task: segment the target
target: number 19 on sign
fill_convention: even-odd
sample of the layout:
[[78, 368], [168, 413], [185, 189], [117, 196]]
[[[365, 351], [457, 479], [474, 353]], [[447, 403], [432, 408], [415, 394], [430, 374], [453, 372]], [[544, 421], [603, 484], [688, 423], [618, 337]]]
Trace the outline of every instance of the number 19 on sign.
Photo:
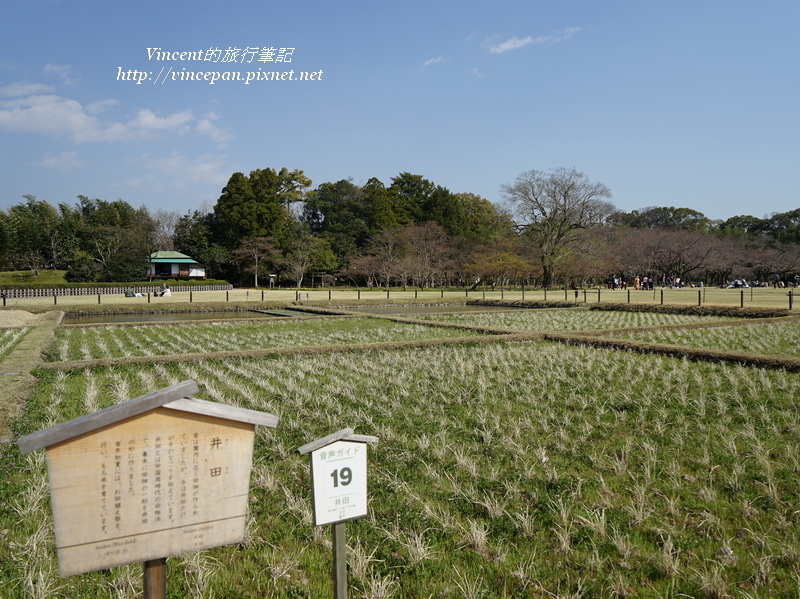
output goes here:
[[331, 476], [333, 479], [333, 484], [334, 488], [341, 486], [348, 486], [352, 481], [352, 471], [350, 467], [346, 467], [339, 469], [335, 469], [331, 472]]
[[366, 515], [367, 511], [366, 487], [367, 469], [367, 445], [359, 442], [338, 441], [313, 452], [311, 463], [314, 494], [314, 504], [315, 524], [319, 525], [342, 521]]

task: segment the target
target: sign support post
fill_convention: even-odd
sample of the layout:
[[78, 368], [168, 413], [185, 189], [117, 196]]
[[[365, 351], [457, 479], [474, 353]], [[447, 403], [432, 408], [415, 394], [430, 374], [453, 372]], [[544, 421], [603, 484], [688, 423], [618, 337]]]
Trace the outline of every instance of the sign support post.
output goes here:
[[346, 537], [345, 522], [332, 523], [333, 549], [333, 571], [334, 595], [336, 599], [347, 599], [347, 572]]
[[300, 455], [310, 454], [315, 526], [331, 524], [333, 547], [333, 582], [335, 599], [347, 599], [347, 583], [346, 521], [367, 514], [367, 479], [366, 444], [377, 442], [377, 437], [353, 434], [353, 429], [346, 428], [298, 448]]
[[166, 558], [159, 558], [144, 562], [144, 599], [165, 599], [166, 595]]

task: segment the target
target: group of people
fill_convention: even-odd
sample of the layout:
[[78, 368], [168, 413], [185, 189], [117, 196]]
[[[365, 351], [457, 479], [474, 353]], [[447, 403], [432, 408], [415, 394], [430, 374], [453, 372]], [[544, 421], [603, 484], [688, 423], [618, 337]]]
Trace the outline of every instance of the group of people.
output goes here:
[[[637, 290], [653, 290], [656, 283], [653, 277], [636, 275], [630, 281], [624, 277], [616, 274], [609, 277], [607, 284], [609, 289], [626, 289], [633, 288]], [[661, 282], [661, 287], [679, 288], [684, 285], [680, 277], [672, 275], [662, 275]]]
[[[171, 291], [168, 284], [163, 283], [158, 290], [153, 293], [157, 297], [167, 297], [171, 296]], [[143, 294], [140, 292], [136, 292], [132, 289], [125, 289], [125, 297], [143, 297]]]

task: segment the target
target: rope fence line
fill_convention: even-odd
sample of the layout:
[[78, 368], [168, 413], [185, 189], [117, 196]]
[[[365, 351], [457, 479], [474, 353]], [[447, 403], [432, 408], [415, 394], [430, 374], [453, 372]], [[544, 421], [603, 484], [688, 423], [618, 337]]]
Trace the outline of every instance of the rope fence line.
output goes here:
[[[379, 300], [398, 301], [433, 301], [440, 299], [449, 303], [458, 300], [532, 301], [557, 302], [575, 306], [600, 303], [658, 305], [670, 304], [704, 306], [755, 306], [793, 309], [796, 289], [740, 289], [696, 288], [641, 290], [624, 289], [612, 290], [601, 288], [561, 289], [521, 288], [509, 289], [409, 288], [321, 288], [297, 290], [289, 288], [234, 288], [231, 284], [198, 286], [190, 285], [170, 285], [171, 298], [158, 298], [162, 302], [166, 300], [179, 301], [284, 301], [298, 303], [325, 301], [341, 302], [366, 301], [373, 303]], [[149, 299], [158, 295], [159, 287], [152, 285], [33, 289], [27, 288], [0, 288], [3, 307], [9, 305], [9, 300], [21, 307], [19, 300], [29, 300], [40, 303], [47, 298], [59, 306], [58, 298], [75, 298], [67, 303], [86, 303], [81, 298], [95, 297], [97, 303], [107, 303], [101, 297], [118, 296], [113, 300], [115, 304], [127, 293], [138, 294]]]

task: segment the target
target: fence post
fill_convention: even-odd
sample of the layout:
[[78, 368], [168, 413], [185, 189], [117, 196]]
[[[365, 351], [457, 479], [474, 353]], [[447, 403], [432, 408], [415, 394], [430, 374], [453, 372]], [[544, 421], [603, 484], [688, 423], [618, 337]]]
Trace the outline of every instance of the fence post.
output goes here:
[[547, 299], [547, 287], [545, 287], [543, 288], [544, 292], [544, 300], [546, 303]]
[[418, 295], [418, 291], [419, 290], [415, 289], [415, 299], [417, 299]]
[[565, 287], [564, 291], [565, 295], [565, 297], [564, 301], [567, 302], [568, 300], [568, 291], [566, 287]]
[[229, 300], [229, 291], [226, 290], [226, 302], [230, 301]]
[[601, 291], [600, 287], [598, 287], [597, 294], [597, 301], [598, 305], [600, 303]]
[[102, 294], [98, 293], [98, 306], [101, 302], [101, 295]]
[[57, 295], [55, 292], [53, 295], [54, 303], [54, 305], [57, 305]]
[[792, 310], [793, 304], [793, 291], [794, 290], [790, 289], [789, 294], [789, 310]]
[[742, 289], [740, 293], [740, 308], [743, 308], [744, 306], [744, 290]]
[[[330, 302], [331, 298], [331, 291], [329, 288], [328, 293], [328, 299]], [[263, 295], [263, 292], [262, 293]]]
[[504, 291], [502, 287], [501, 288], [501, 300], [505, 299], [504, 298]]
[[702, 290], [698, 290], [698, 306], [702, 306]]
[[151, 303], [151, 294], [148, 290], [147, 297], [147, 302], [148, 304]]
[[357, 291], [357, 299], [360, 300], [361, 298], [361, 293], [359, 288]]
[[630, 304], [630, 289], [628, 289], [627, 292], [627, 303]]
[[388, 287], [387, 286], [386, 293], [386, 298], [389, 299], [390, 295], [390, 291]]
[[265, 297], [264, 295], [264, 291], [262, 288], [261, 293], [261, 301], [263, 302]]
[[525, 289], [523, 284], [522, 289], [522, 299], [524, 302], [525, 298]]
[[660, 305], [663, 305], [664, 301], [664, 291], [665, 290], [661, 289], [660, 300]]

